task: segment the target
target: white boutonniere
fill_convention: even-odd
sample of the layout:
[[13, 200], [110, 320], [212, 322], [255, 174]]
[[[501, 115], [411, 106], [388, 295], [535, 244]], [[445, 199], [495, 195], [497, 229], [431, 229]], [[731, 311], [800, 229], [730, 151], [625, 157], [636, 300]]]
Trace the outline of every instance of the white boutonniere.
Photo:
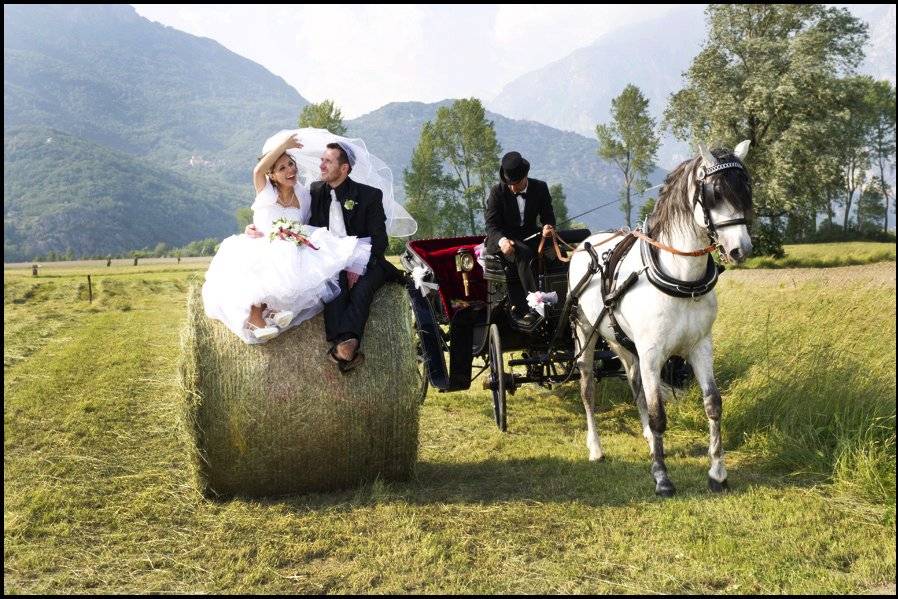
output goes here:
[[352, 199], [347, 199], [343, 204], [344, 209], [348, 211], [352, 211], [356, 205], [356, 202]]

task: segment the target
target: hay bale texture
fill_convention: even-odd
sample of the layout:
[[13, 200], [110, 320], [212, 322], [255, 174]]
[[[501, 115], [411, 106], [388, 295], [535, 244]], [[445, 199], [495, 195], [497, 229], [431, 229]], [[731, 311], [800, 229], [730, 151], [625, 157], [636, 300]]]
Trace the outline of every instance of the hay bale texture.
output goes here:
[[183, 335], [180, 373], [185, 399], [184, 414], [199, 490], [207, 497], [240, 495], [254, 497], [342, 489], [377, 479], [402, 480], [410, 476], [417, 456], [419, 407], [415, 392], [418, 381], [412, 338], [410, 311], [403, 286], [385, 285], [375, 296], [363, 342], [366, 363], [344, 376], [325, 355], [330, 346], [324, 336], [323, 313], [261, 345], [246, 345], [221, 323], [205, 317], [199, 285], [194, 285], [189, 292], [187, 325]]

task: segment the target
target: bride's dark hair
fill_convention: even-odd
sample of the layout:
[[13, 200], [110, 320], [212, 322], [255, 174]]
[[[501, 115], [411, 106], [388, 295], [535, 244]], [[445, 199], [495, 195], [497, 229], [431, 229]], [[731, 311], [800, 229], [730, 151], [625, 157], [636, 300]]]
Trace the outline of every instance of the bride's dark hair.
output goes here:
[[[272, 175], [275, 167], [280, 157], [279, 157], [265, 174], [268, 179], [272, 185], [275, 189], [279, 189], [277, 184]], [[286, 155], [291, 162], [296, 166], [296, 161], [290, 155], [285, 152], [283, 155]]]

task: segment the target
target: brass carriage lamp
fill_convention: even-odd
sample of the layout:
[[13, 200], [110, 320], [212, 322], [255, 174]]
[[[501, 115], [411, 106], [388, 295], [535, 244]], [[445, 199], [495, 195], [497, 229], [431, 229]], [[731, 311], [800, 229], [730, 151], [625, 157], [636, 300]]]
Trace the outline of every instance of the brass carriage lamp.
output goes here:
[[473, 251], [469, 248], [460, 248], [457, 252], [455, 258], [456, 270], [462, 274], [465, 298], [469, 296], [469, 284], [468, 273], [474, 269], [475, 260]]

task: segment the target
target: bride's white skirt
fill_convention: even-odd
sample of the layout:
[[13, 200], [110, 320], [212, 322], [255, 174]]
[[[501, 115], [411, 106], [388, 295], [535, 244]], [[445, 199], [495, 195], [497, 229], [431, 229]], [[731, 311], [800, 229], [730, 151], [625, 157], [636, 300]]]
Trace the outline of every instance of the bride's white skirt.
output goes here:
[[324, 228], [317, 228], [308, 239], [318, 250], [279, 239], [271, 241], [267, 237], [253, 238], [246, 235], [235, 235], [224, 240], [208, 269], [202, 291], [205, 312], [208, 317], [219, 320], [247, 343], [261, 343], [246, 327], [252, 305], [266, 304], [270, 310], [290, 310], [296, 316], [287, 328], [295, 326], [322, 311], [325, 304], [339, 295], [339, 273], [345, 269], [362, 275], [370, 257], [371, 245], [369, 239], [352, 237], [337, 238]]

